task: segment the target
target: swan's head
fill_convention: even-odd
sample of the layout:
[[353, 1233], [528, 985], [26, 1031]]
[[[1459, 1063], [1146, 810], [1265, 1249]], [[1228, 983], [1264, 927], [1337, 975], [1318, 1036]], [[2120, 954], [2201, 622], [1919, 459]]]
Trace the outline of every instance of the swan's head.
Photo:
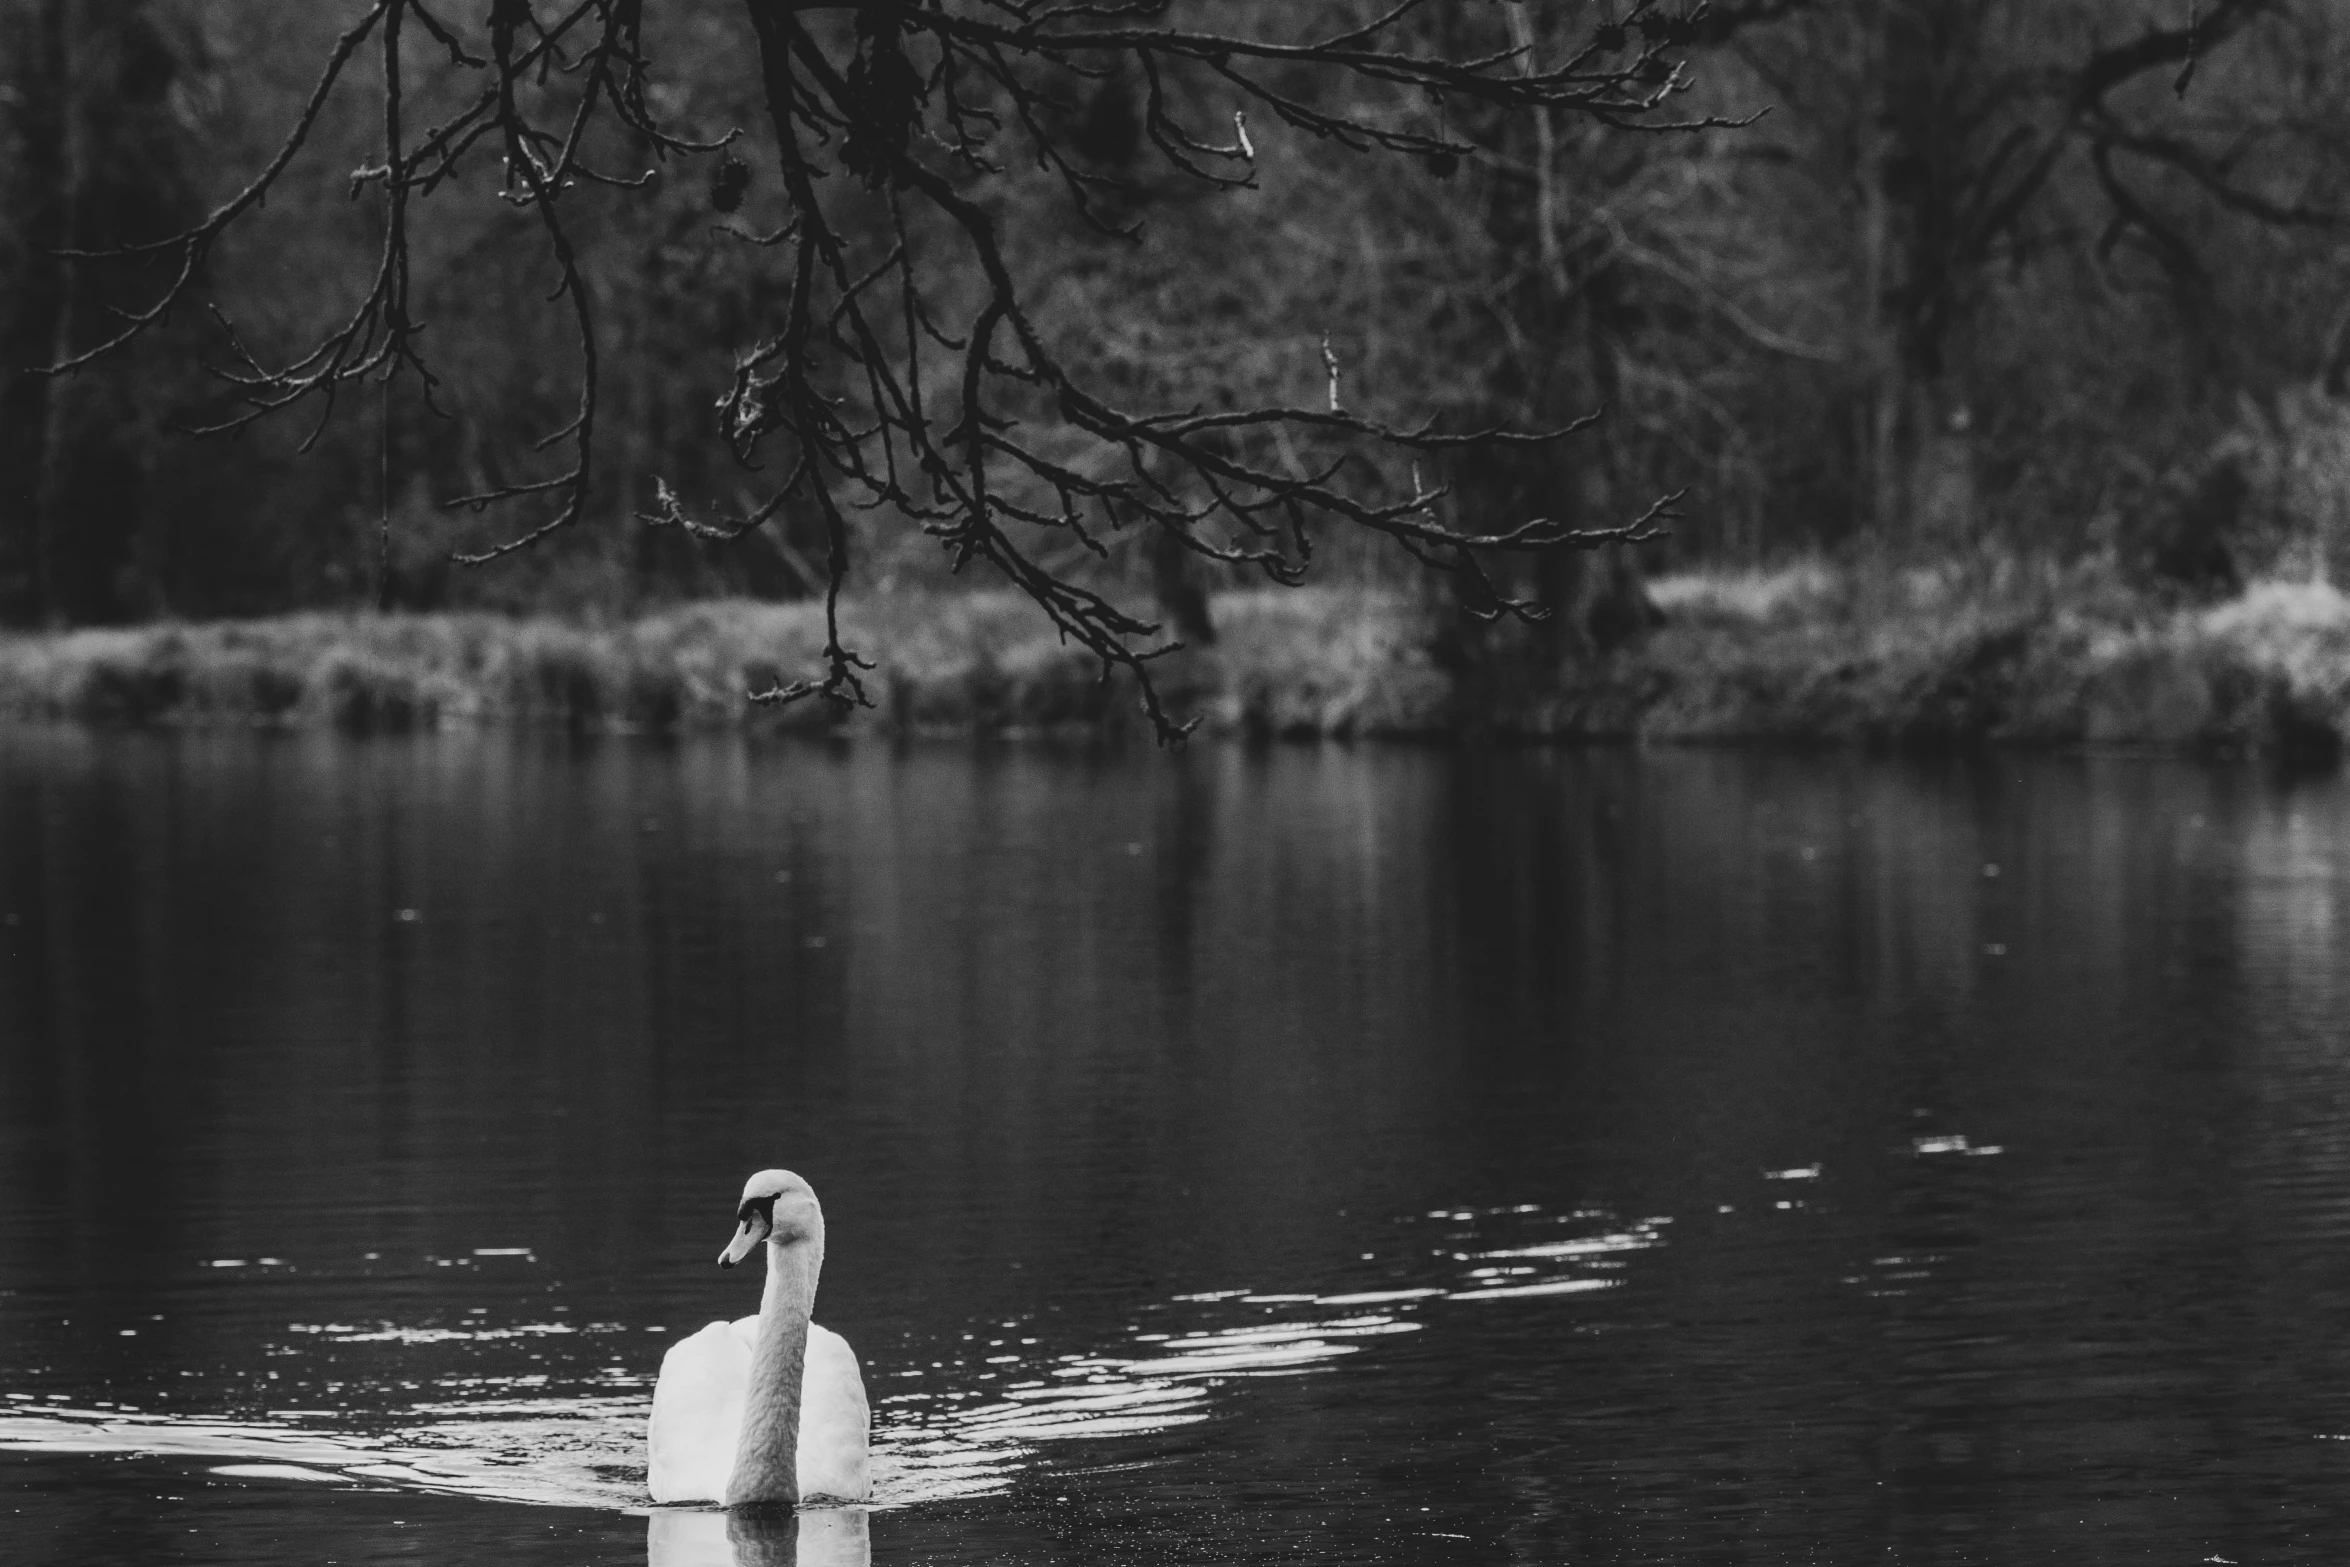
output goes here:
[[721, 1268], [730, 1268], [745, 1258], [762, 1240], [788, 1246], [820, 1237], [822, 1218], [815, 1195], [805, 1180], [791, 1171], [772, 1169], [759, 1172], [747, 1181], [737, 1211], [738, 1224], [736, 1233], [717, 1261]]

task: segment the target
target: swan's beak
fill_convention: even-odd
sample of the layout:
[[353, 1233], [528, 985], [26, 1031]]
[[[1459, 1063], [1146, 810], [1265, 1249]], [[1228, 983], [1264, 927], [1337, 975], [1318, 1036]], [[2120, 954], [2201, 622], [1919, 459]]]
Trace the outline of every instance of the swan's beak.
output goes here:
[[731, 1268], [744, 1259], [766, 1236], [768, 1225], [758, 1214], [751, 1214], [744, 1217], [731, 1241], [718, 1257], [718, 1266], [723, 1269]]

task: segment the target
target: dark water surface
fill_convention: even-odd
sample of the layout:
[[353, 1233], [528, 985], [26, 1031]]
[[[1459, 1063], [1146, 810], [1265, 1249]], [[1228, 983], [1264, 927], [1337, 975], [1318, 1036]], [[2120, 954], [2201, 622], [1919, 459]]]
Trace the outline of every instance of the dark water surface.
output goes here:
[[792, 1537], [642, 1511], [642, 1421], [661, 1350], [679, 1332], [755, 1309], [757, 1280], [711, 1267], [746, 1172], [785, 1163], [823, 1195], [832, 1235], [818, 1314], [858, 1347], [877, 1408], [882, 1507], [803, 1524], [802, 1562], [2203, 1562], [2340, 1561], [2350, 1540], [2350, 1061], [2344, 1049], [2350, 796], [2338, 782], [2133, 760], [1911, 762], [1725, 753], [1484, 755], [1201, 747], [1186, 755], [596, 743], [498, 735], [373, 742], [5, 730], [0, 752], [0, 1557], [43, 1564], [787, 1562]]

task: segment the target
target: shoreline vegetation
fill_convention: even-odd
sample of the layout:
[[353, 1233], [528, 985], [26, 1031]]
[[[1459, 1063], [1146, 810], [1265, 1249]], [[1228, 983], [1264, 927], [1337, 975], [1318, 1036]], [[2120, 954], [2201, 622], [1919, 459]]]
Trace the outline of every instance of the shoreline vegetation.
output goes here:
[[[1649, 584], [1666, 622], [1629, 646], [1544, 677], [1523, 657], [1448, 669], [1441, 609], [1428, 598], [1347, 586], [1231, 592], [1213, 599], [1217, 644], [1176, 654], [1156, 666], [1171, 707], [1201, 716], [1203, 733], [1286, 737], [2167, 747], [2216, 751], [2335, 753], [2350, 730], [2350, 599], [2321, 581], [2261, 581], [2218, 603], [2171, 601], [2128, 586], [2111, 568], [2006, 562], [1894, 570], [1801, 563], [1767, 570], [1673, 574]], [[1145, 732], [1127, 679], [1103, 686], [1092, 663], [1009, 593], [874, 595], [843, 606], [853, 641], [880, 665], [866, 680], [876, 707], [844, 716], [813, 700], [782, 710], [751, 705], [744, 694], [815, 666], [823, 635], [820, 604], [710, 600], [603, 625], [479, 614], [314, 614], [0, 637], [0, 718], [116, 725], [254, 725], [378, 732], [500, 722], [646, 732], [740, 728], [797, 733]]]

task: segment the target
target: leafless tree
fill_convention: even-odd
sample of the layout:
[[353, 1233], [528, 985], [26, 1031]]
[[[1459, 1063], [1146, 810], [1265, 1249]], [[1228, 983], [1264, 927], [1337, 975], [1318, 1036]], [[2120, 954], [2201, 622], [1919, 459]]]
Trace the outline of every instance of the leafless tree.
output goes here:
[[[1191, 555], [1294, 584], [1309, 565], [1316, 529], [1352, 525], [1477, 584], [1490, 614], [1538, 618], [1542, 606], [1494, 586], [1489, 559], [1653, 538], [1673, 499], [1599, 527], [1536, 515], [1468, 525], [1449, 512], [1443, 469], [1480, 449], [1557, 442], [1598, 417], [1591, 410], [1546, 430], [1387, 423], [1352, 411], [1342, 363], [1325, 348], [1314, 399], [1288, 406], [1123, 407], [1059, 353], [1033, 313], [981, 185], [1012, 158], [1034, 159], [1089, 224], [1134, 238], [1114, 203], [1120, 180], [1083, 149], [1084, 113], [1110, 83], [1126, 84], [1140, 149], [1160, 175], [1212, 189], [1252, 186], [1259, 156], [1249, 116], [1444, 177], [1479, 149], [1447, 128], [1466, 110], [1578, 115], [1626, 128], [1674, 128], [1687, 48], [1702, 37], [1704, 5], [1632, 0], [1600, 9], [1581, 44], [1533, 60], [1505, 20], [1517, 0], [1479, 0], [1472, 14], [1428, 0], [1252, 5], [1226, 0], [742, 0], [783, 199], [781, 224], [741, 238], [774, 251], [782, 304], [760, 339], [742, 346], [718, 413], [736, 457], [771, 474], [762, 501], [739, 515], [711, 515], [664, 483], [647, 522], [725, 539], [764, 525], [790, 506], [814, 509], [828, 545], [825, 667], [753, 698], [864, 704], [867, 662], [842, 636], [837, 606], [851, 569], [852, 511], [900, 518], [937, 539], [956, 565], [982, 559], [1112, 673], [1127, 668], [1162, 739], [1183, 732], [1154, 690], [1149, 663], [1176, 645], [1074, 573], [1040, 564], [1039, 542], [1069, 539], [1100, 555], [1116, 530], [1153, 529]], [[533, 215], [578, 345], [576, 412], [539, 441], [544, 472], [448, 503], [517, 513], [503, 541], [460, 558], [477, 564], [526, 547], [584, 518], [598, 479], [599, 319], [574, 243], [575, 192], [643, 190], [651, 159], [714, 159], [711, 205], [732, 214], [753, 170], [738, 155], [760, 138], [672, 123], [660, 110], [643, 0], [488, 0], [461, 19], [452, 0], [368, 0], [334, 44], [282, 145], [242, 186], [184, 231], [133, 247], [164, 279], [106, 338], [52, 368], [65, 373], [122, 347], [195, 298], [208, 255], [304, 154], [333, 96], [373, 86], [381, 101], [379, 155], [351, 175], [353, 193], [380, 204], [382, 245], [351, 309], [291, 354], [264, 353], [223, 316], [221, 374], [241, 400], [222, 430], [298, 409], [323, 424], [360, 383], [409, 376], [429, 403], [436, 378], [412, 290], [411, 238], [426, 202], [488, 165], [501, 200]]]
[[[1856, 193], [1851, 225], [1861, 279], [1856, 358], [1866, 364], [1867, 512], [1883, 538], [1905, 547], [1947, 550], [1972, 534], [1978, 508], [1972, 452], [1980, 435], [1963, 370], [1973, 318], [1999, 283], [2054, 253], [2087, 248], [2103, 267], [2151, 259], [2193, 320], [2214, 281], [2196, 252], [2201, 210], [2276, 228], [2338, 227], [2344, 214], [2297, 194], [2331, 152], [2325, 127], [2296, 123], [2283, 91], [2288, 72], [2258, 65], [2260, 49], [2294, 53], [2326, 7], [2297, 0], [2197, 0], [2154, 6], [2088, 0], [2057, 7], [2026, 0], [1805, 0], [1786, 29], [1755, 31], [1738, 44], [1790, 121], [1811, 125], [1841, 188]], [[2223, 80], [2248, 60], [2255, 91]]]

